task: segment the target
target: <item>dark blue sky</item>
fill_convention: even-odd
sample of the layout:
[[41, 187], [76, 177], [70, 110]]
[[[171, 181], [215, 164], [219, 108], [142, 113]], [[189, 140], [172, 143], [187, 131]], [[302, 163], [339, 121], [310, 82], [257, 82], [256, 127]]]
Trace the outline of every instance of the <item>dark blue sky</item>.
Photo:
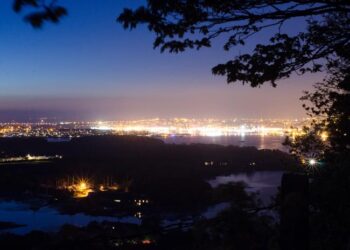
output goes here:
[[[303, 117], [303, 111], [298, 100], [304, 89], [309, 89], [316, 76], [295, 77], [281, 82], [276, 90], [269, 86], [253, 90], [249, 86], [227, 85], [224, 78], [211, 76], [211, 67], [223, 62], [240, 53], [250, 51], [256, 43], [265, 41], [272, 34], [268, 31], [253, 37], [247, 46], [237, 48], [229, 52], [223, 52], [220, 41], [216, 41], [213, 48], [199, 51], [191, 51], [181, 54], [162, 54], [157, 50], [152, 49], [153, 36], [144, 26], [131, 32], [123, 30], [120, 24], [114, 20], [124, 7], [136, 7], [144, 1], [102, 0], [62, 0], [58, 2], [67, 7], [70, 14], [57, 25], [47, 24], [40, 30], [35, 30], [22, 20], [22, 16], [14, 13], [11, 8], [12, 1], [1, 1], [0, 14], [0, 119], [24, 119], [43, 116], [56, 117], [60, 119], [120, 119], [158, 117], [257, 117]], [[295, 32], [303, 26], [302, 20], [285, 25], [284, 30], [290, 32]]]

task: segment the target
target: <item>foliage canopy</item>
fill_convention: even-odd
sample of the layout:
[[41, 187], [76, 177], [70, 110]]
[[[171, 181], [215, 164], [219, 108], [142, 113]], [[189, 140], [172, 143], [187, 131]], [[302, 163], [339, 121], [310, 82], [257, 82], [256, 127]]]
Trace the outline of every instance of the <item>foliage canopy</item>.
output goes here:
[[[345, 46], [349, 46], [349, 39], [350, 35], [349, 22], [350, 5], [348, 1], [270, 1], [262, 0], [258, 1], [224, 0], [174, 0], [170, 1], [148, 0], [146, 5], [140, 7], [135, 10], [125, 9], [119, 16], [117, 20], [122, 23], [125, 29], [133, 29], [142, 24], [146, 24], [149, 30], [155, 33], [154, 48], [159, 47], [161, 51], [168, 51], [172, 53], [176, 53], [193, 48], [198, 49], [211, 46], [213, 40], [221, 36], [226, 39], [223, 48], [228, 51], [238, 45], [244, 45], [248, 38], [257, 33], [272, 27], [276, 27], [276, 34], [270, 38], [270, 44], [258, 44], [252, 53], [240, 55], [227, 62], [215, 66], [212, 70], [214, 74], [226, 76], [228, 83], [237, 82], [247, 83], [256, 88], [267, 81], [276, 87], [276, 81], [288, 77], [294, 72], [302, 74], [306, 72], [317, 72], [321, 70], [324, 63], [321, 59], [331, 57]], [[307, 18], [308, 28], [293, 36], [281, 32], [281, 28], [285, 22], [302, 17]]]

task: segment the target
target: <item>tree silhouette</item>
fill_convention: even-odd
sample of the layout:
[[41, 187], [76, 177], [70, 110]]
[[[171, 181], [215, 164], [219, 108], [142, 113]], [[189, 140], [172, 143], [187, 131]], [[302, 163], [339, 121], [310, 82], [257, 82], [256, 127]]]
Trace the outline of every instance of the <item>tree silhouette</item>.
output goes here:
[[[172, 53], [176, 53], [193, 48], [198, 49], [211, 46], [213, 40], [221, 36], [226, 39], [223, 48], [228, 51], [239, 44], [243, 45], [251, 36], [268, 28], [276, 27], [276, 34], [270, 38], [270, 43], [266, 45], [258, 44], [252, 53], [240, 55], [225, 63], [215, 66], [212, 70], [214, 74], [226, 76], [228, 83], [239, 81], [243, 83], [249, 83], [252, 87], [256, 87], [266, 82], [270, 82], [275, 87], [277, 80], [289, 77], [294, 72], [302, 74], [306, 72], [317, 72], [323, 69], [324, 59], [331, 56], [339, 50], [349, 45], [349, 39], [350, 35], [349, 22], [350, 5], [348, 1], [270, 1], [262, 0], [258, 1], [224, 0], [176, 0], [168, 1], [148, 0], [146, 6], [142, 6], [135, 10], [126, 9], [117, 17], [118, 22], [122, 23], [125, 29], [133, 29], [142, 24], [146, 24], [149, 30], [155, 34], [154, 47], [159, 47], [161, 51], [168, 51]], [[295, 37], [280, 32], [284, 22], [301, 17], [307, 18], [308, 26], [307, 31], [300, 31]]]
[[15, 12], [19, 13], [24, 11], [24, 9], [29, 10], [29, 13], [25, 14], [24, 19], [25, 21], [30, 23], [34, 28], [41, 28], [45, 22], [58, 23], [62, 17], [67, 15], [67, 11], [64, 7], [57, 5], [57, 0], [46, 1], [44, 0], [14, 0], [13, 7]]
[[311, 126], [305, 128], [305, 134], [298, 137], [294, 140], [287, 139], [286, 144], [290, 146], [293, 153], [304, 158], [308, 155], [313, 154], [313, 158], [323, 160], [324, 158], [337, 157], [343, 154], [349, 154], [350, 144], [349, 137], [350, 129], [350, 60], [348, 48], [344, 47], [342, 51], [346, 53], [339, 52], [338, 55], [342, 55], [333, 60], [331, 60], [328, 67], [328, 74], [322, 82], [316, 83], [314, 92], [305, 92], [305, 94], [301, 99], [306, 102], [303, 106], [306, 110], [308, 115], [312, 118], [312, 122]]

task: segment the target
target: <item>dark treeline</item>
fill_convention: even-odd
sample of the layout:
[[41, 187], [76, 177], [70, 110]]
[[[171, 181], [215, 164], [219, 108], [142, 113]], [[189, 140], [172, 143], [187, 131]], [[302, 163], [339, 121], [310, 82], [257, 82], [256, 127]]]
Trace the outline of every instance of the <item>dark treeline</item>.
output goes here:
[[[176, 182], [180, 183], [187, 182], [189, 178], [193, 180], [199, 180], [211, 178], [220, 175], [225, 175], [240, 171], [273, 170], [294, 170], [297, 164], [290, 155], [276, 150], [258, 150], [253, 147], [243, 147], [198, 144], [184, 145], [166, 144], [157, 139], [131, 136], [99, 136], [91, 137], [76, 138], [69, 142], [51, 143], [42, 138], [0, 138], [0, 151], [3, 156], [48, 155], [63, 155], [62, 159], [46, 164], [26, 164], [4, 166], [0, 169], [4, 174], [8, 173], [13, 177], [19, 175], [39, 178], [41, 174], [46, 180], [51, 179], [63, 178], [68, 175], [72, 176], [91, 177], [99, 181], [109, 176], [119, 179], [133, 178], [133, 189], [140, 185], [171, 183]], [[17, 175], [13, 175], [16, 171]]]
[[254, 168], [262, 170], [285, 169], [290, 167], [295, 164], [289, 155], [277, 150], [258, 150], [253, 147], [224, 146], [211, 144], [198, 144], [184, 145], [166, 144], [160, 140], [146, 137], [126, 136], [98, 136], [90, 137], [76, 138], [69, 142], [53, 143], [48, 142], [43, 138], [0, 138], [0, 152], [3, 157], [8, 156], [23, 156], [28, 154], [35, 155], [62, 155], [66, 161], [90, 162], [91, 161], [120, 163], [129, 162], [147, 163], [168, 162], [199, 164], [202, 165], [206, 162], [213, 162], [213, 166], [222, 166], [227, 165], [237, 168], [246, 168], [249, 164], [255, 161]]
[[3, 157], [31, 155], [62, 155], [63, 159], [39, 164], [33, 163], [2, 165], [0, 169], [0, 191], [5, 196], [20, 196], [24, 193], [44, 193], [46, 187], [54, 188], [58, 180], [70, 177], [81, 177], [88, 178], [93, 184], [102, 184], [107, 178], [121, 185], [128, 183], [130, 193], [142, 195], [147, 197], [156, 203], [173, 210], [180, 209], [188, 210], [194, 208], [202, 207], [221, 200], [218, 196], [206, 181], [218, 175], [226, 175], [241, 171], [274, 170], [287, 170], [297, 165], [290, 155], [276, 150], [258, 150], [252, 147], [242, 148], [230, 146], [196, 144], [188, 145], [174, 145], [166, 144], [157, 139], [132, 136], [102, 136], [98, 137], [91, 137], [75, 138], [69, 142], [51, 143], [42, 138], [0, 138], [0, 151]]

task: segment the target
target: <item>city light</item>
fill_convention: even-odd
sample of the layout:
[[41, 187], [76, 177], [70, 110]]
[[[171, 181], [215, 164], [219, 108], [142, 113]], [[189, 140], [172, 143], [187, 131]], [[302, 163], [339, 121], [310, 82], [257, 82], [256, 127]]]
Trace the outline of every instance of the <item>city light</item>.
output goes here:
[[83, 181], [79, 183], [78, 188], [79, 191], [83, 191], [86, 190], [87, 186], [86, 182], [84, 181]]
[[320, 135], [322, 141], [327, 141], [329, 136], [327, 132], [325, 131], [323, 131]]
[[[123, 185], [122, 187], [114, 180], [110, 177], [106, 177], [105, 181], [98, 182], [92, 178], [82, 177], [68, 176], [64, 178], [56, 181], [56, 189], [67, 190], [71, 193], [74, 198], [83, 198], [88, 197], [90, 193], [95, 192], [95, 193], [104, 192], [113, 192], [117, 191], [122, 192], [128, 192], [128, 189], [131, 183], [130, 181], [122, 181]], [[135, 201], [135, 205], [139, 204], [142, 205], [150, 201], [146, 199], [145, 199]], [[117, 200], [114, 201], [117, 202]]]
[[88, 196], [92, 191], [93, 193], [92, 185], [88, 179], [86, 178], [81, 178], [76, 181], [78, 182], [71, 184], [73, 185], [68, 186], [68, 191], [69, 189], [72, 193], [73, 191], [73, 196], [76, 198], [84, 198]]
[[20, 156], [12, 157], [0, 158], [0, 163], [3, 163], [20, 162], [34, 161], [37, 162], [44, 161], [44, 162], [49, 160], [62, 159], [63, 157], [59, 155], [50, 156], [46, 156], [42, 155], [43, 156], [37, 156], [29, 154], [25, 155], [27, 156]]
[[[247, 135], [272, 136], [284, 136], [289, 135], [294, 138], [302, 133], [300, 129], [310, 121], [307, 119], [302, 120], [288, 119], [225, 119], [195, 119], [179, 118], [165, 119], [155, 118], [157, 119], [106, 121], [84, 122], [71, 122], [43, 123], [0, 123], [0, 137], [43, 137], [47, 138], [48, 142], [61, 142], [68, 141], [72, 138], [76, 137], [98, 135], [130, 135], [157, 136], [161, 137], [192, 136], [215, 137], [224, 136], [243, 136]], [[328, 134], [324, 132], [320, 135], [323, 141], [328, 138]]]
[[311, 166], [315, 166], [317, 163], [318, 162], [314, 159], [313, 158], [309, 159], [309, 165]]

